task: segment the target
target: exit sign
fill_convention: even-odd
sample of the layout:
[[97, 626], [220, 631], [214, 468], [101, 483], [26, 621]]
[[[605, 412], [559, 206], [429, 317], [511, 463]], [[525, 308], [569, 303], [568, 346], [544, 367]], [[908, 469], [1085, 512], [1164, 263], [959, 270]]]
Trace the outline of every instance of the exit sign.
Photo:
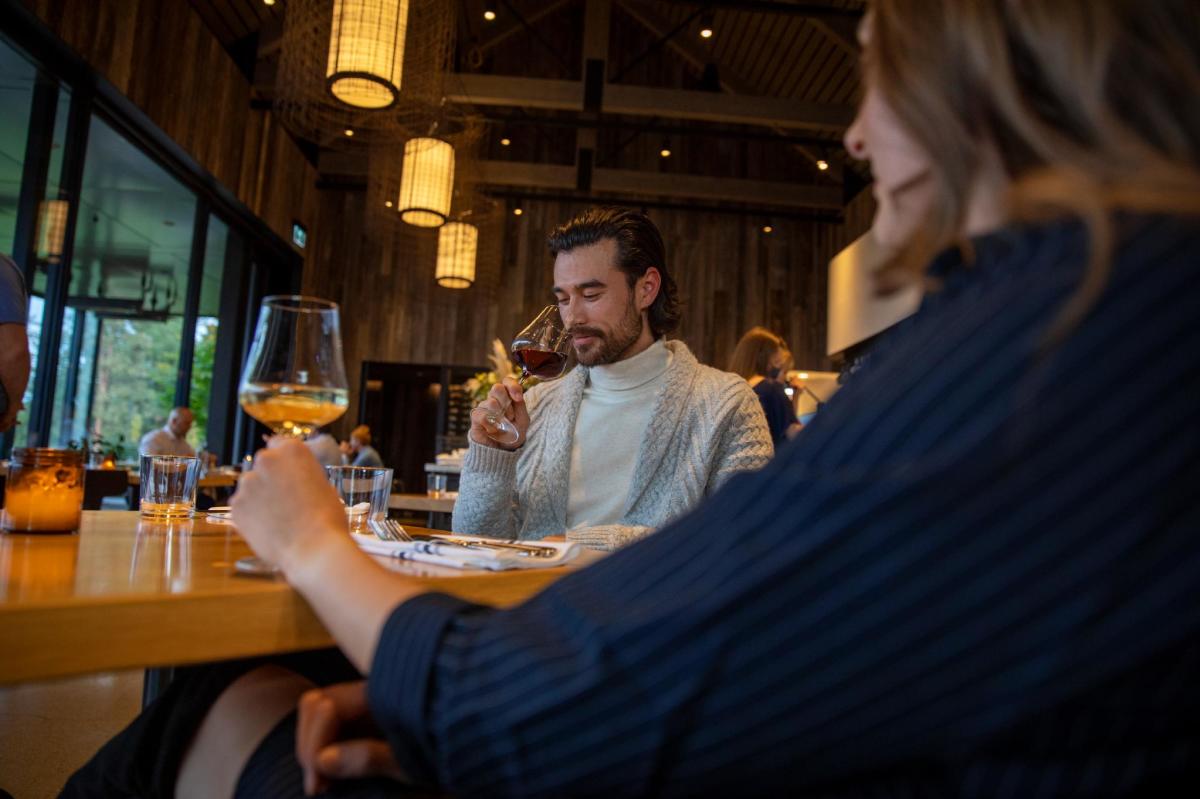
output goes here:
[[306, 247], [307, 237], [307, 229], [298, 222], [293, 222], [292, 235], [293, 243], [298, 247], [302, 249]]

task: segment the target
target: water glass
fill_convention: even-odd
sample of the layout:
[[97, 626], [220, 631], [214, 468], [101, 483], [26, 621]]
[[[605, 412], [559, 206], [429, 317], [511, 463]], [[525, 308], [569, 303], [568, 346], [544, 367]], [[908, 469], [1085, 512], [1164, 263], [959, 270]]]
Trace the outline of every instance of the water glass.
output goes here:
[[427, 496], [431, 498], [440, 498], [448, 493], [449, 475], [442, 473], [427, 473]]
[[381, 521], [387, 517], [393, 470], [389, 468], [345, 466], [327, 466], [326, 471], [329, 481], [335, 488], [346, 509], [349, 530], [357, 533], [366, 531], [368, 520]]
[[200, 459], [193, 456], [142, 455], [140, 461], [140, 511], [143, 518], [158, 520], [175, 520], [193, 517], [200, 474]]

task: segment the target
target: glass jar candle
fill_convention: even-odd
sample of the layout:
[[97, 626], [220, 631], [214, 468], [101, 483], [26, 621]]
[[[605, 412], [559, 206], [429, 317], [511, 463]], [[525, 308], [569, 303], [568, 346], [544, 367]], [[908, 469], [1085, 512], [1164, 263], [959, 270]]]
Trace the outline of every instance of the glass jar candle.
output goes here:
[[0, 524], [7, 531], [29, 533], [70, 532], [79, 529], [83, 500], [85, 471], [82, 451], [41, 448], [19, 448], [14, 451], [9, 466], [5, 491], [5, 505]]

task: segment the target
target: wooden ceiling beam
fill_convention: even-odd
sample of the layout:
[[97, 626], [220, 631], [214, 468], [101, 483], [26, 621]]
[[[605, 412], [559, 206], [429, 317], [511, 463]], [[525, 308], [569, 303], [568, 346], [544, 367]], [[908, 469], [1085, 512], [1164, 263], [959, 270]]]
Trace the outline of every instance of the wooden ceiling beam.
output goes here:
[[[852, 119], [854, 112], [852, 106], [805, 103], [790, 99], [644, 87], [614, 84], [605, 84], [602, 110], [607, 113], [776, 127], [783, 129], [801, 129], [842, 131]], [[507, 106], [574, 111], [583, 111], [584, 87], [582, 82], [460, 73], [448, 78], [447, 99], [452, 102], [488, 106]]]
[[[748, 82], [734, 71], [714, 58], [709, 51], [691, 40], [673, 36], [666, 44], [698, 72], [702, 72], [710, 62], [716, 65], [721, 88], [729, 95], [752, 95], [756, 92]], [[621, 9], [655, 36], [660, 36], [671, 27], [669, 22], [646, 5], [625, 0], [616, 0]], [[814, 164], [825, 156], [823, 151], [817, 151], [798, 144], [795, 150]], [[809, 18], [812, 23], [826, 23], [840, 29], [850, 18], [836, 16], [827, 18]], [[843, 166], [841, 160], [832, 160], [830, 164], [829, 176], [839, 182], [842, 178]], [[844, 106], [847, 122], [834, 129], [840, 133], [853, 118], [853, 108]], [[783, 134], [783, 126], [773, 123], [770, 128]]]
[[[804, 208], [842, 209], [841, 188], [769, 181], [762, 181], [606, 168], [597, 168], [593, 170], [591, 188], [593, 192], [629, 195], [643, 195], [761, 206]], [[576, 189], [574, 167], [531, 163], [483, 160], [478, 163], [481, 183], [486, 185], [558, 190]]]

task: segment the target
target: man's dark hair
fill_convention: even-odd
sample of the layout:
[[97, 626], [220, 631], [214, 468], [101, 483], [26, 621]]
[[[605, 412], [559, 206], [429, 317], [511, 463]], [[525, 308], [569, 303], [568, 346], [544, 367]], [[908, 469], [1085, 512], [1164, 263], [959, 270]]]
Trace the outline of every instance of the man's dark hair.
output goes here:
[[631, 209], [616, 207], [593, 207], [552, 231], [547, 240], [552, 255], [612, 239], [617, 246], [617, 265], [625, 274], [630, 287], [652, 267], [658, 269], [661, 279], [658, 295], [648, 310], [649, 327], [656, 339], [676, 329], [680, 319], [680, 311], [677, 286], [666, 269], [665, 247], [659, 230], [647, 216]]

